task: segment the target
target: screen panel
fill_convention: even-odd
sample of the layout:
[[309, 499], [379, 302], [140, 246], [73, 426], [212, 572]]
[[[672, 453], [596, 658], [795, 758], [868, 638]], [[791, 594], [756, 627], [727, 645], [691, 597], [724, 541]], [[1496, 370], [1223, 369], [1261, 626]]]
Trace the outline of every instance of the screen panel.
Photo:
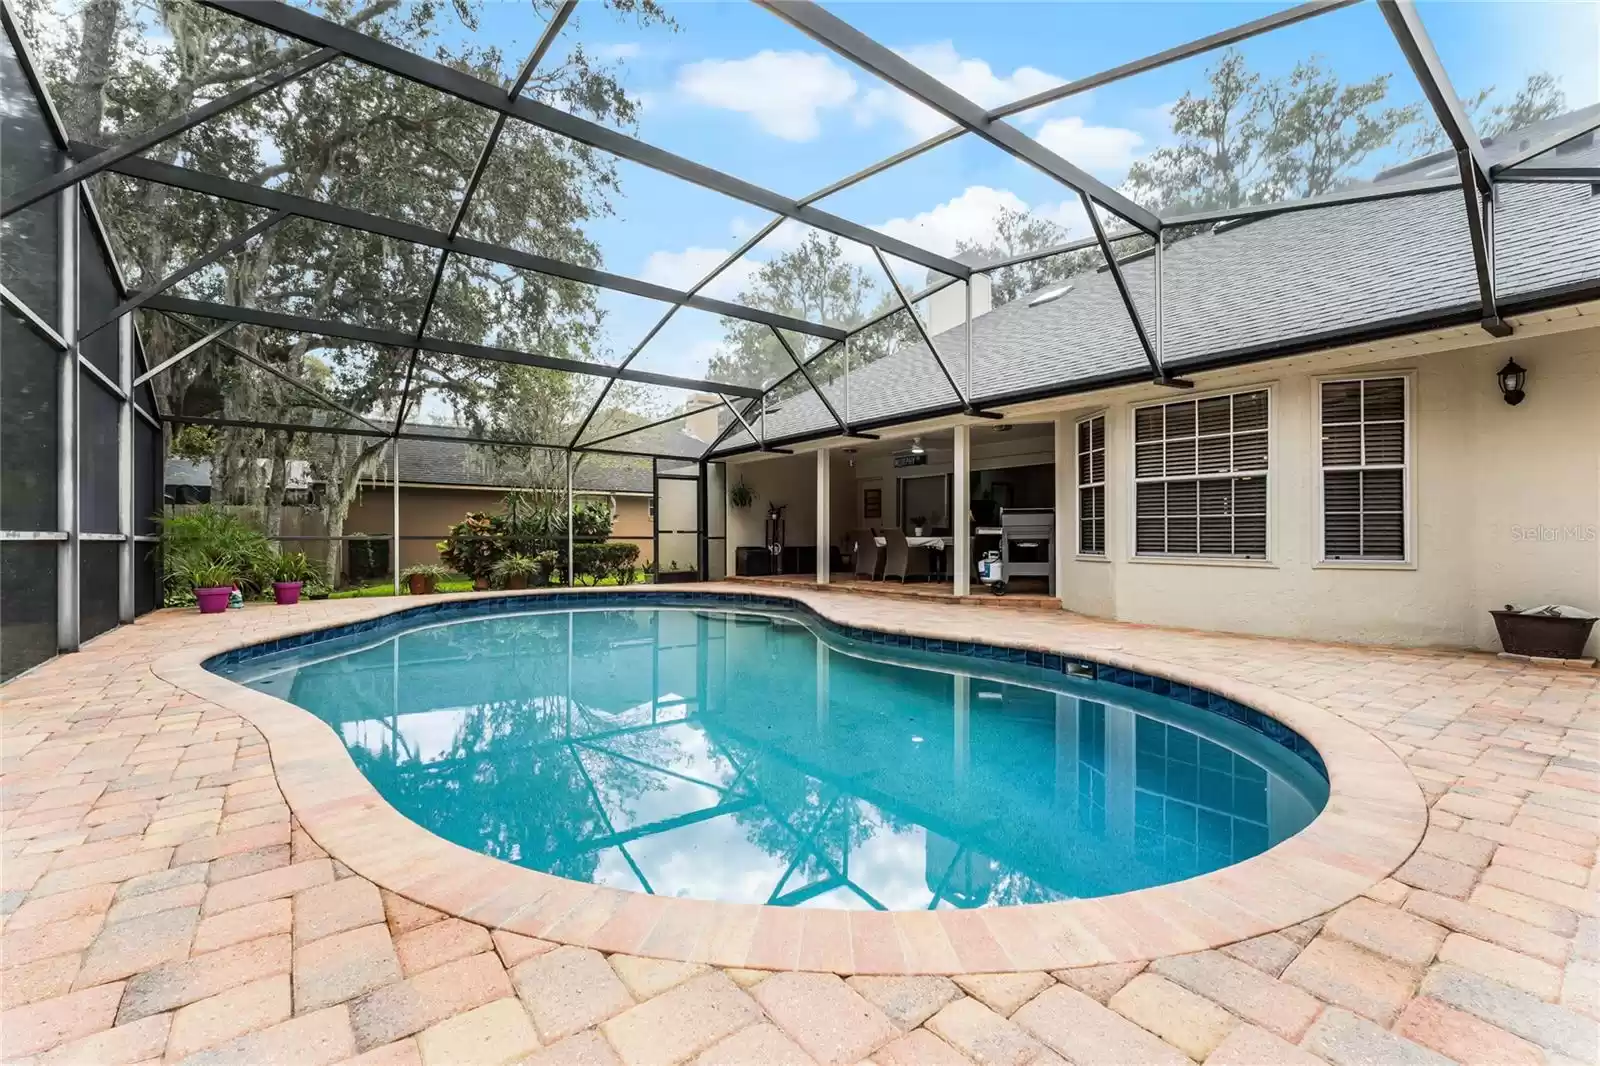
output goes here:
[[115, 628], [119, 622], [119, 557], [122, 545], [112, 542], [86, 541], [79, 544], [80, 558], [80, 640], [87, 640]]
[[57, 569], [59, 546], [54, 542], [2, 541], [0, 545], [0, 680], [5, 680], [53, 656], [57, 649]]
[[0, 465], [0, 528], [17, 531], [48, 531], [60, 527], [58, 507], [60, 367], [64, 357], [8, 307], [0, 308], [0, 447], [5, 459]]

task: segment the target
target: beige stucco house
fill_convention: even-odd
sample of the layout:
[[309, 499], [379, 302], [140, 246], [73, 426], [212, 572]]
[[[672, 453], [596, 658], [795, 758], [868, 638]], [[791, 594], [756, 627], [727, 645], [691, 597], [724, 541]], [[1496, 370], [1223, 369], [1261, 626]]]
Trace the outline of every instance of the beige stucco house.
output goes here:
[[[1224, 223], [1163, 247], [1162, 305], [1156, 306], [1153, 255], [1135, 254], [1121, 264], [1169, 371], [1187, 387], [1157, 384], [1104, 266], [997, 307], [974, 285], [970, 344], [960, 285], [929, 297], [919, 310], [961, 394], [956, 396], [925, 345], [913, 343], [824, 386], [848, 429], [878, 437], [848, 436], [809, 389], [766, 412], [758, 442], [736, 425], [716, 450], [731, 486], [743, 481], [758, 497], [751, 508], [727, 507], [726, 567], [734, 572], [739, 547], [762, 544], [768, 507], [783, 506], [788, 544], [842, 546], [852, 530], [890, 528], [944, 535], [943, 587], [953, 594], [983, 591], [972, 569], [982, 538], [961, 536], [1007, 505], [1049, 508], [1053, 538], [1050, 581], [1061, 608], [1105, 619], [1336, 641], [1499, 649], [1490, 609], [1560, 602], [1600, 613], [1600, 185], [1506, 183], [1496, 204], [1494, 282], [1506, 337], [1485, 330], [1461, 194], [1451, 190]], [[1502, 393], [1497, 373], [1511, 361], [1526, 371], [1525, 397], [1513, 405]], [[816, 581], [840, 580], [849, 568], [819, 550]], [[1570, 150], [1594, 156], [1593, 139]]]

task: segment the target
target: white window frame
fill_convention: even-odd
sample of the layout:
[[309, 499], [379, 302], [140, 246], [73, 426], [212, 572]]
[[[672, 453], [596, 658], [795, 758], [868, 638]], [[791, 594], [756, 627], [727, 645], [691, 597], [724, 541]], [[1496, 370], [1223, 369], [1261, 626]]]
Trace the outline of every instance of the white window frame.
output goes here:
[[[1129, 488], [1124, 506], [1126, 522], [1128, 561], [1141, 564], [1257, 568], [1276, 569], [1276, 529], [1279, 435], [1276, 380], [1231, 386], [1177, 397], [1167, 397], [1128, 405], [1125, 439], [1128, 457], [1126, 483]], [[1143, 409], [1166, 406], [1172, 403], [1244, 394], [1264, 391], [1267, 399], [1267, 465], [1259, 471], [1235, 472], [1226, 477], [1261, 476], [1266, 477], [1265, 554], [1260, 558], [1226, 555], [1173, 555], [1142, 553], [1138, 551], [1137, 506], [1137, 412]]]
[[[1311, 558], [1317, 560], [1312, 567], [1320, 569], [1391, 570], [1417, 570], [1417, 532], [1415, 494], [1415, 444], [1416, 436], [1415, 403], [1416, 371], [1410, 368], [1398, 370], [1332, 373], [1312, 378], [1313, 393], [1311, 428], [1312, 459], [1314, 478]], [[1325, 471], [1322, 459], [1322, 403], [1323, 387], [1325, 383], [1396, 379], [1404, 380], [1404, 414], [1403, 525], [1406, 551], [1404, 559], [1329, 559], [1326, 554], [1324, 477]]]
[[[1076, 419], [1073, 424], [1073, 472], [1075, 521], [1074, 526], [1075, 555], [1082, 560], [1103, 562], [1109, 560], [1109, 463], [1110, 445], [1107, 412], [1102, 409]], [[1079, 428], [1098, 419], [1102, 425], [1102, 476], [1099, 482], [1083, 483], [1080, 479], [1079, 452]], [[1084, 516], [1082, 512], [1083, 489], [1101, 487], [1101, 550], [1097, 552], [1088, 551], [1083, 547], [1082, 535]]]

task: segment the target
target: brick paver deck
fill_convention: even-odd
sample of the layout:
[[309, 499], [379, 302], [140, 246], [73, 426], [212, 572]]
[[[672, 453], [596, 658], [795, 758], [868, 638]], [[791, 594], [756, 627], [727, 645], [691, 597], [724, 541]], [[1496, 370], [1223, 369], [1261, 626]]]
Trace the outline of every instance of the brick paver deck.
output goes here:
[[[827, 593], [800, 594], [832, 615], [883, 627], [970, 633], [1215, 677], [1274, 713], [1310, 705], [1388, 745], [1379, 765], [1428, 801], [1426, 834], [1394, 872], [1328, 912], [1228, 944], [1214, 940], [1225, 919], [1196, 911], [1192, 936], [1208, 950], [1033, 972], [1003, 910], [978, 912], [975, 926], [1003, 973], [871, 974], [827, 956], [829, 973], [734, 967], [603, 951], [474, 923], [391, 892], [395, 876], [369, 855], [342, 855], [337, 825], [369, 813], [302, 805], [292, 736], [262, 736], [271, 706], [225, 707], [169, 679], [221, 635], [231, 644], [389, 611], [409, 601], [339, 601], [231, 612], [220, 618], [162, 612], [111, 633], [0, 690], [4, 703], [0, 1059], [43, 1062], [446, 1063], [753, 1063], [999, 1064], [1588, 1063], [1600, 1061], [1600, 835], [1600, 674], [1506, 662], [1484, 654], [1359, 648], [1123, 626], [1074, 617]], [[1260, 911], [1274, 886], [1240, 885], [1240, 907]], [[905, 927], [888, 927], [901, 958], [916, 957]]]

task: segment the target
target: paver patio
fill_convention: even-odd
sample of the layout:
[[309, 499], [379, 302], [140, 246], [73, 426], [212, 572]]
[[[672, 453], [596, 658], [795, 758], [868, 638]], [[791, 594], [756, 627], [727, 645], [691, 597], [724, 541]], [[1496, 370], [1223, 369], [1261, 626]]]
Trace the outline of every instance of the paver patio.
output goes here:
[[[243, 716], [162, 680], [152, 664], [179, 649], [226, 639], [237, 642], [384, 613], [415, 601], [332, 600], [288, 609], [255, 606], [217, 618], [163, 611], [111, 632], [3, 689], [3, 895], [0, 1055], [7, 1062], [332, 1062], [743, 1063], [1011, 1064], [1044, 1063], [1548, 1063], [1600, 1061], [1600, 674], [1505, 661], [1480, 653], [1363, 648], [1146, 628], [1058, 615], [806, 591], [798, 595], [834, 616], [881, 627], [912, 626], [1055, 646], [1093, 656], [1135, 656], [1236, 679], [1317, 706], [1378, 737], [1404, 762], [1430, 805], [1425, 836], [1398, 869], [1331, 913], [1195, 954], [1030, 973], [993, 937], [1007, 975], [883, 976], [772, 972], [609, 953], [486, 927], [421, 905], [357, 874], [304, 829], [282, 794], [265, 737]], [[980, 930], [1001, 912], [977, 912]]]

